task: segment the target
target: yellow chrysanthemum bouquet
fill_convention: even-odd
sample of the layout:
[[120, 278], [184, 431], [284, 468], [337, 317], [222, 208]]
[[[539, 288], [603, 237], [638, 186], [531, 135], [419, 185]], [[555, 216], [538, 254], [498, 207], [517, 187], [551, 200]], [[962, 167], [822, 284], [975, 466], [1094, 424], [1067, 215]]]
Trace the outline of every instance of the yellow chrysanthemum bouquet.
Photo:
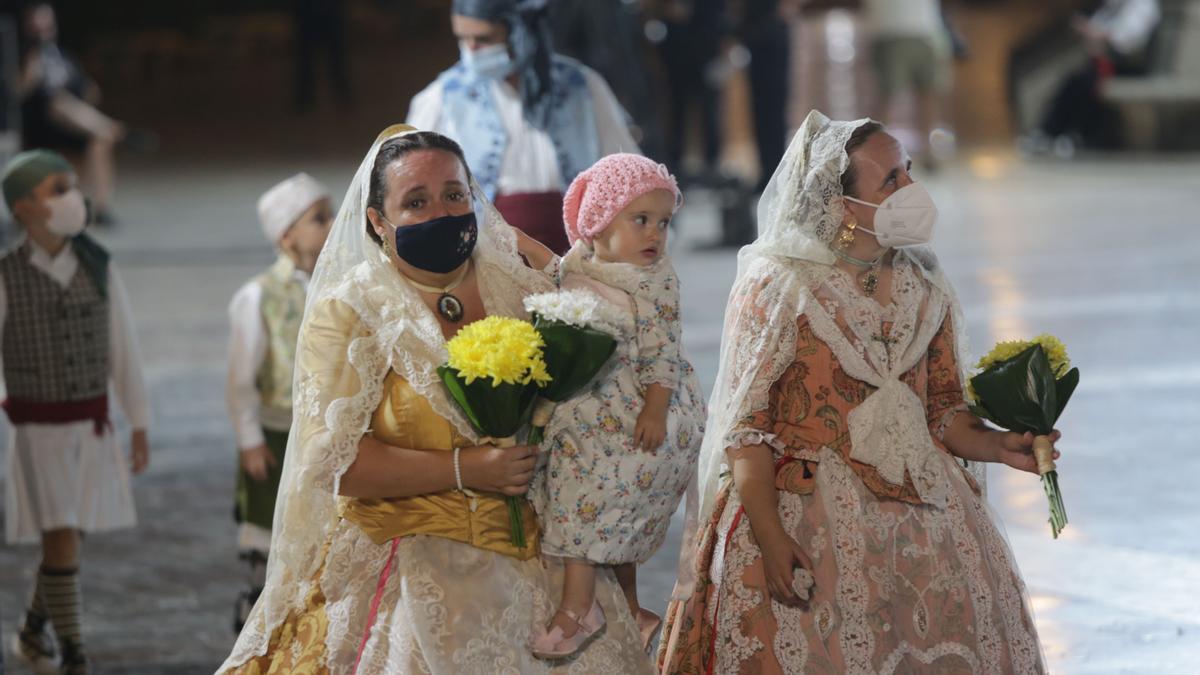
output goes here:
[[1028, 341], [1012, 341], [1000, 342], [976, 364], [977, 374], [968, 380], [968, 395], [971, 411], [1003, 428], [1020, 433], [1030, 432], [1034, 434], [1034, 452], [1042, 482], [1050, 504], [1050, 523], [1055, 539], [1068, 522], [1058, 483], [1058, 477], [1049, 435], [1079, 382], [1079, 370], [1071, 367], [1064, 344], [1052, 335], [1045, 334]]
[[[516, 445], [516, 433], [528, 422], [538, 391], [550, 381], [543, 355], [544, 343], [542, 336], [531, 323], [519, 319], [491, 316], [464, 326], [447, 344], [449, 356], [448, 363], [438, 368], [438, 372], [450, 395], [460, 406], [472, 424], [487, 441], [502, 447]], [[521, 508], [524, 497], [507, 497], [511, 540], [516, 547], [526, 546]]]

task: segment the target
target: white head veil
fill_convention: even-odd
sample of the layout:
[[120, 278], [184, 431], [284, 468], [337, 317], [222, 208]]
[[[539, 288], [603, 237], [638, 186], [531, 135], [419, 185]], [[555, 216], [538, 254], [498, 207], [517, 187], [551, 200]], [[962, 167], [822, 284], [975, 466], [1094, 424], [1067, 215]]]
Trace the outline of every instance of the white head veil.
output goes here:
[[[695, 511], [688, 514], [675, 598], [690, 596], [695, 580], [696, 532], [711, 516], [718, 492], [727, 476], [726, 449], [759, 444], [777, 444], [774, 436], [742, 425], [744, 419], [768, 407], [771, 386], [794, 361], [798, 317], [805, 312], [813, 290], [823, 284], [834, 271], [835, 258], [831, 247], [843, 218], [841, 177], [851, 161], [844, 147], [856, 129], [871, 120], [862, 119], [849, 122], [833, 121], [814, 109], [805, 119], [764, 191], [758, 206], [759, 238], [739, 252], [737, 276], [727, 305], [717, 378], [709, 406], [709, 416], [698, 466], [699, 495]], [[895, 258], [912, 260], [934, 287], [944, 293], [958, 339], [959, 364], [963, 364], [965, 334], [958, 304], [931, 251], [923, 247], [899, 249]], [[863, 374], [851, 371], [850, 375], [863, 379]], [[982, 480], [982, 465], [975, 474]]]
[[[340, 478], [355, 460], [359, 443], [381, 399], [384, 376], [393, 368], [465, 437], [474, 441], [479, 436], [445, 393], [435, 369], [447, 359], [444, 336], [434, 315], [367, 232], [366, 210], [371, 173], [382, 144], [418, 130], [406, 125], [395, 125], [382, 132], [365, 156], [347, 192], [312, 277], [298, 346], [294, 388], [293, 419], [276, 506], [266, 586], [223, 670], [265, 653], [271, 634], [291, 611], [301, 608], [323, 559], [322, 549], [337, 522]], [[480, 293], [488, 314], [524, 317], [523, 296], [553, 289], [550, 278], [525, 266], [518, 254], [514, 232], [471, 181], [480, 233], [473, 256]], [[350, 307], [357, 323], [338, 362], [323, 364], [320, 370], [305, 366], [305, 350], [324, 337], [309, 329], [312, 318], [330, 301]], [[331, 384], [348, 380], [356, 384], [335, 394]]]

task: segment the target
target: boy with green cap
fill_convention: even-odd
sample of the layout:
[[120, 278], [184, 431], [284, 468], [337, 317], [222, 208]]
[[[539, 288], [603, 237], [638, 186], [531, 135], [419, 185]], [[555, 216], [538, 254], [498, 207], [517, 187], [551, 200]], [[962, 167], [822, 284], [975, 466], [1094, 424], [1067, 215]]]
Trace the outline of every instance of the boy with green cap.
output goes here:
[[[79, 565], [82, 534], [131, 527], [136, 521], [129, 476], [146, 468], [149, 452], [146, 431], [149, 414], [144, 379], [126, 291], [105, 249], [83, 232], [88, 210], [70, 163], [56, 153], [38, 149], [18, 154], [3, 169], [3, 197], [21, 231], [17, 244], [0, 257], [0, 365], [6, 396], [2, 405], [13, 427], [10, 432], [5, 513], [8, 543], [42, 542], [42, 559], [21, 629], [13, 639], [14, 656], [40, 670], [61, 663], [62, 673], [88, 673], [83, 645]], [[127, 462], [113, 433], [109, 417], [108, 391], [111, 384], [132, 427], [132, 462]]]

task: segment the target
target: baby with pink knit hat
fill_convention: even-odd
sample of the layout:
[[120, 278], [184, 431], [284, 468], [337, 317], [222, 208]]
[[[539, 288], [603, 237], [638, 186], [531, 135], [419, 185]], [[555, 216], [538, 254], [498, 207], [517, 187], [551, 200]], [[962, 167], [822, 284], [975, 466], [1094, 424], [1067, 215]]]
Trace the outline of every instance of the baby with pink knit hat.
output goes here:
[[595, 595], [596, 573], [616, 574], [648, 645], [659, 623], [657, 616], [639, 607], [636, 590], [636, 566], [647, 561], [662, 544], [672, 516], [693, 475], [702, 437], [705, 412], [695, 373], [681, 350], [679, 281], [666, 254], [669, 223], [682, 200], [676, 181], [664, 166], [636, 154], [616, 154], [605, 157], [575, 178], [564, 197], [564, 223], [573, 248], [559, 261], [560, 287], [590, 290], [608, 304], [619, 344], [613, 358], [583, 393], [558, 407], [546, 431], [546, 463], [535, 476], [529, 495], [541, 518], [543, 554], [566, 560], [563, 597], [558, 611], [543, 630], [535, 632], [530, 644], [535, 654], [550, 659], [578, 652], [606, 621]]

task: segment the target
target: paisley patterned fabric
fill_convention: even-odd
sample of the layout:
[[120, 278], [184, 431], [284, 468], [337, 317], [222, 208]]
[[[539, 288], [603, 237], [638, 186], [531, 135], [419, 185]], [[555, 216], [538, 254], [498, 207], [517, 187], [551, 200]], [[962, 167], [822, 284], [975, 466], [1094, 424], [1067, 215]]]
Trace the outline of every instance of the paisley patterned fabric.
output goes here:
[[[815, 583], [809, 603], [793, 608], [774, 601], [768, 593], [762, 555], [732, 482], [725, 482], [709, 519], [700, 525], [693, 594], [670, 605], [659, 656], [663, 673], [1037, 673], [1046, 670], [1022, 583], [1013, 558], [970, 472], [941, 445], [941, 437], [953, 416], [964, 409], [952, 321], [945, 317], [915, 364], [898, 378], [904, 388], [921, 404], [928, 435], [936, 448], [921, 458], [920, 466], [940, 478], [941, 505], [924, 502], [908, 473], [899, 485], [883, 477], [877, 467], [852, 458], [850, 415], [877, 389], [845, 372], [839, 351], [817, 336], [806, 314], [797, 318], [792, 361], [769, 388], [769, 405], [738, 424], [748, 439], [754, 433], [774, 451], [780, 518], [787, 532], [813, 558]], [[885, 308], [871, 302], [859, 314], [843, 306], [840, 316], [855, 315], [876, 328], [877, 348], [849, 339], [854, 347], [881, 349], [880, 359], [907, 347], [896, 340], [903, 301]], [[922, 283], [913, 301], [924, 306], [934, 287]], [[912, 272], [900, 269], [898, 280]], [[838, 322], [853, 335], [846, 320]]]

